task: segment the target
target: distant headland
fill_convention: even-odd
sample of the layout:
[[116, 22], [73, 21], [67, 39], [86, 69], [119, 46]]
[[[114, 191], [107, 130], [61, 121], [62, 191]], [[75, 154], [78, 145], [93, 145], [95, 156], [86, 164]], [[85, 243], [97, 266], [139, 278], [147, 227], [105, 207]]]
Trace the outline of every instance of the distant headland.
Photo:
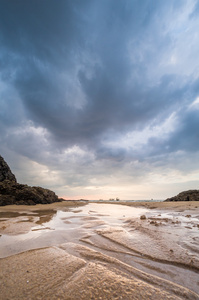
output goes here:
[[165, 202], [176, 201], [199, 201], [199, 190], [187, 190], [189, 191], [185, 191], [180, 193], [176, 196], [166, 199]]

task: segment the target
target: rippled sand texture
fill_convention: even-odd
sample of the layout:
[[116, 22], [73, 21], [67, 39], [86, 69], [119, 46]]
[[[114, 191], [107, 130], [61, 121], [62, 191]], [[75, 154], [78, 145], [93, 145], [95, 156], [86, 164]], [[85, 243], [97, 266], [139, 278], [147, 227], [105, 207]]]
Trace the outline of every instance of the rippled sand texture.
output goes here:
[[[0, 210], [0, 258], [0, 299], [129, 299], [199, 299], [199, 211], [196, 207], [191, 210], [182, 210], [178, 208], [174, 211], [141, 209], [136, 210], [132, 208], [108, 204], [91, 204], [73, 209], [49, 209], [41, 210], [10, 212]], [[145, 213], [146, 219], [141, 220], [139, 216]]]

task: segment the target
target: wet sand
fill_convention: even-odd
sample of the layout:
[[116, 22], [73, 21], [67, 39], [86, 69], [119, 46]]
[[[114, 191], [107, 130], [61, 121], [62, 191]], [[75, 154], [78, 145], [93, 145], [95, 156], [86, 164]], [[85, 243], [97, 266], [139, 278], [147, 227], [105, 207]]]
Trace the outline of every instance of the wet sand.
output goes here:
[[[199, 202], [194, 202], [131, 202], [110, 204], [94, 203], [81, 206], [77, 205], [72, 207], [67, 203], [62, 202], [49, 205], [25, 206], [12, 206], [0, 207], [0, 299], [155, 299], [199, 299]], [[146, 219], [140, 219], [140, 215], [145, 215]]]
[[[151, 209], [159, 209], [180, 210], [195, 209], [199, 208], [199, 201], [194, 201], [172, 202], [168, 202], [160, 201], [162, 202], [148, 201], [140, 201], [135, 202], [131, 201], [107, 201], [103, 203], [111, 204], [122, 205], [134, 207], [143, 207]], [[101, 203], [103, 202], [96, 201], [96, 203]]]

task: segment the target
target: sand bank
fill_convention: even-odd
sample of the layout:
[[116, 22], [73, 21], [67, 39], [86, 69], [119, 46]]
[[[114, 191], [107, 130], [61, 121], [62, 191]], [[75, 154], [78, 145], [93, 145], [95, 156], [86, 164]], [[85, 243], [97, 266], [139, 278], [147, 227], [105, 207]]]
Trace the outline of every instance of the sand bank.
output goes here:
[[46, 204], [28, 205], [14, 205], [0, 206], [0, 212], [17, 211], [21, 211], [19, 212], [26, 211], [45, 210], [52, 209], [58, 210], [59, 209], [67, 207], [73, 207], [85, 205], [87, 204], [87, 201], [75, 200], [66, 200], [66, 201], [51, 203], [53, 204]]
[[[123, 205], [134, 207], [143, 207], [151, 209], [162, 209], [175, 210], [182, 209], [180, 210], [194, 209], [199, 208], [199, 201], [188, 201], [170, 202], [166, 202], [162, 201], [160, 202], [150, 201], [152, 202], [146, 201], [135, 202], [127, 201], [105, 201], [104, 203], [110, 204]], [[101, 202], [95, 202], [98, 203], [103, 203]]]

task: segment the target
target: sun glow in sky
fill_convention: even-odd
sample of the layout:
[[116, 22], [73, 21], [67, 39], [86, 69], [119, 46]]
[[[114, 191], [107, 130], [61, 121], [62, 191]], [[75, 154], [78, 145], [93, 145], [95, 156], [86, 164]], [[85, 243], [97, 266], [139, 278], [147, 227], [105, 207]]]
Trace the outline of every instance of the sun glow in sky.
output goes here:
[[8, 163], [19, 182], [31, 185], [39, 185], [53, 190], [61, 197], [68, 199], [106, 199], [119, 197], [121, 199], [165, 199], [184, 190], [199, 189], [199, 2], [195, 0], [141, 1], [121, 0], [72, 0], [33, 0], [0, 0], [0, 153]]

